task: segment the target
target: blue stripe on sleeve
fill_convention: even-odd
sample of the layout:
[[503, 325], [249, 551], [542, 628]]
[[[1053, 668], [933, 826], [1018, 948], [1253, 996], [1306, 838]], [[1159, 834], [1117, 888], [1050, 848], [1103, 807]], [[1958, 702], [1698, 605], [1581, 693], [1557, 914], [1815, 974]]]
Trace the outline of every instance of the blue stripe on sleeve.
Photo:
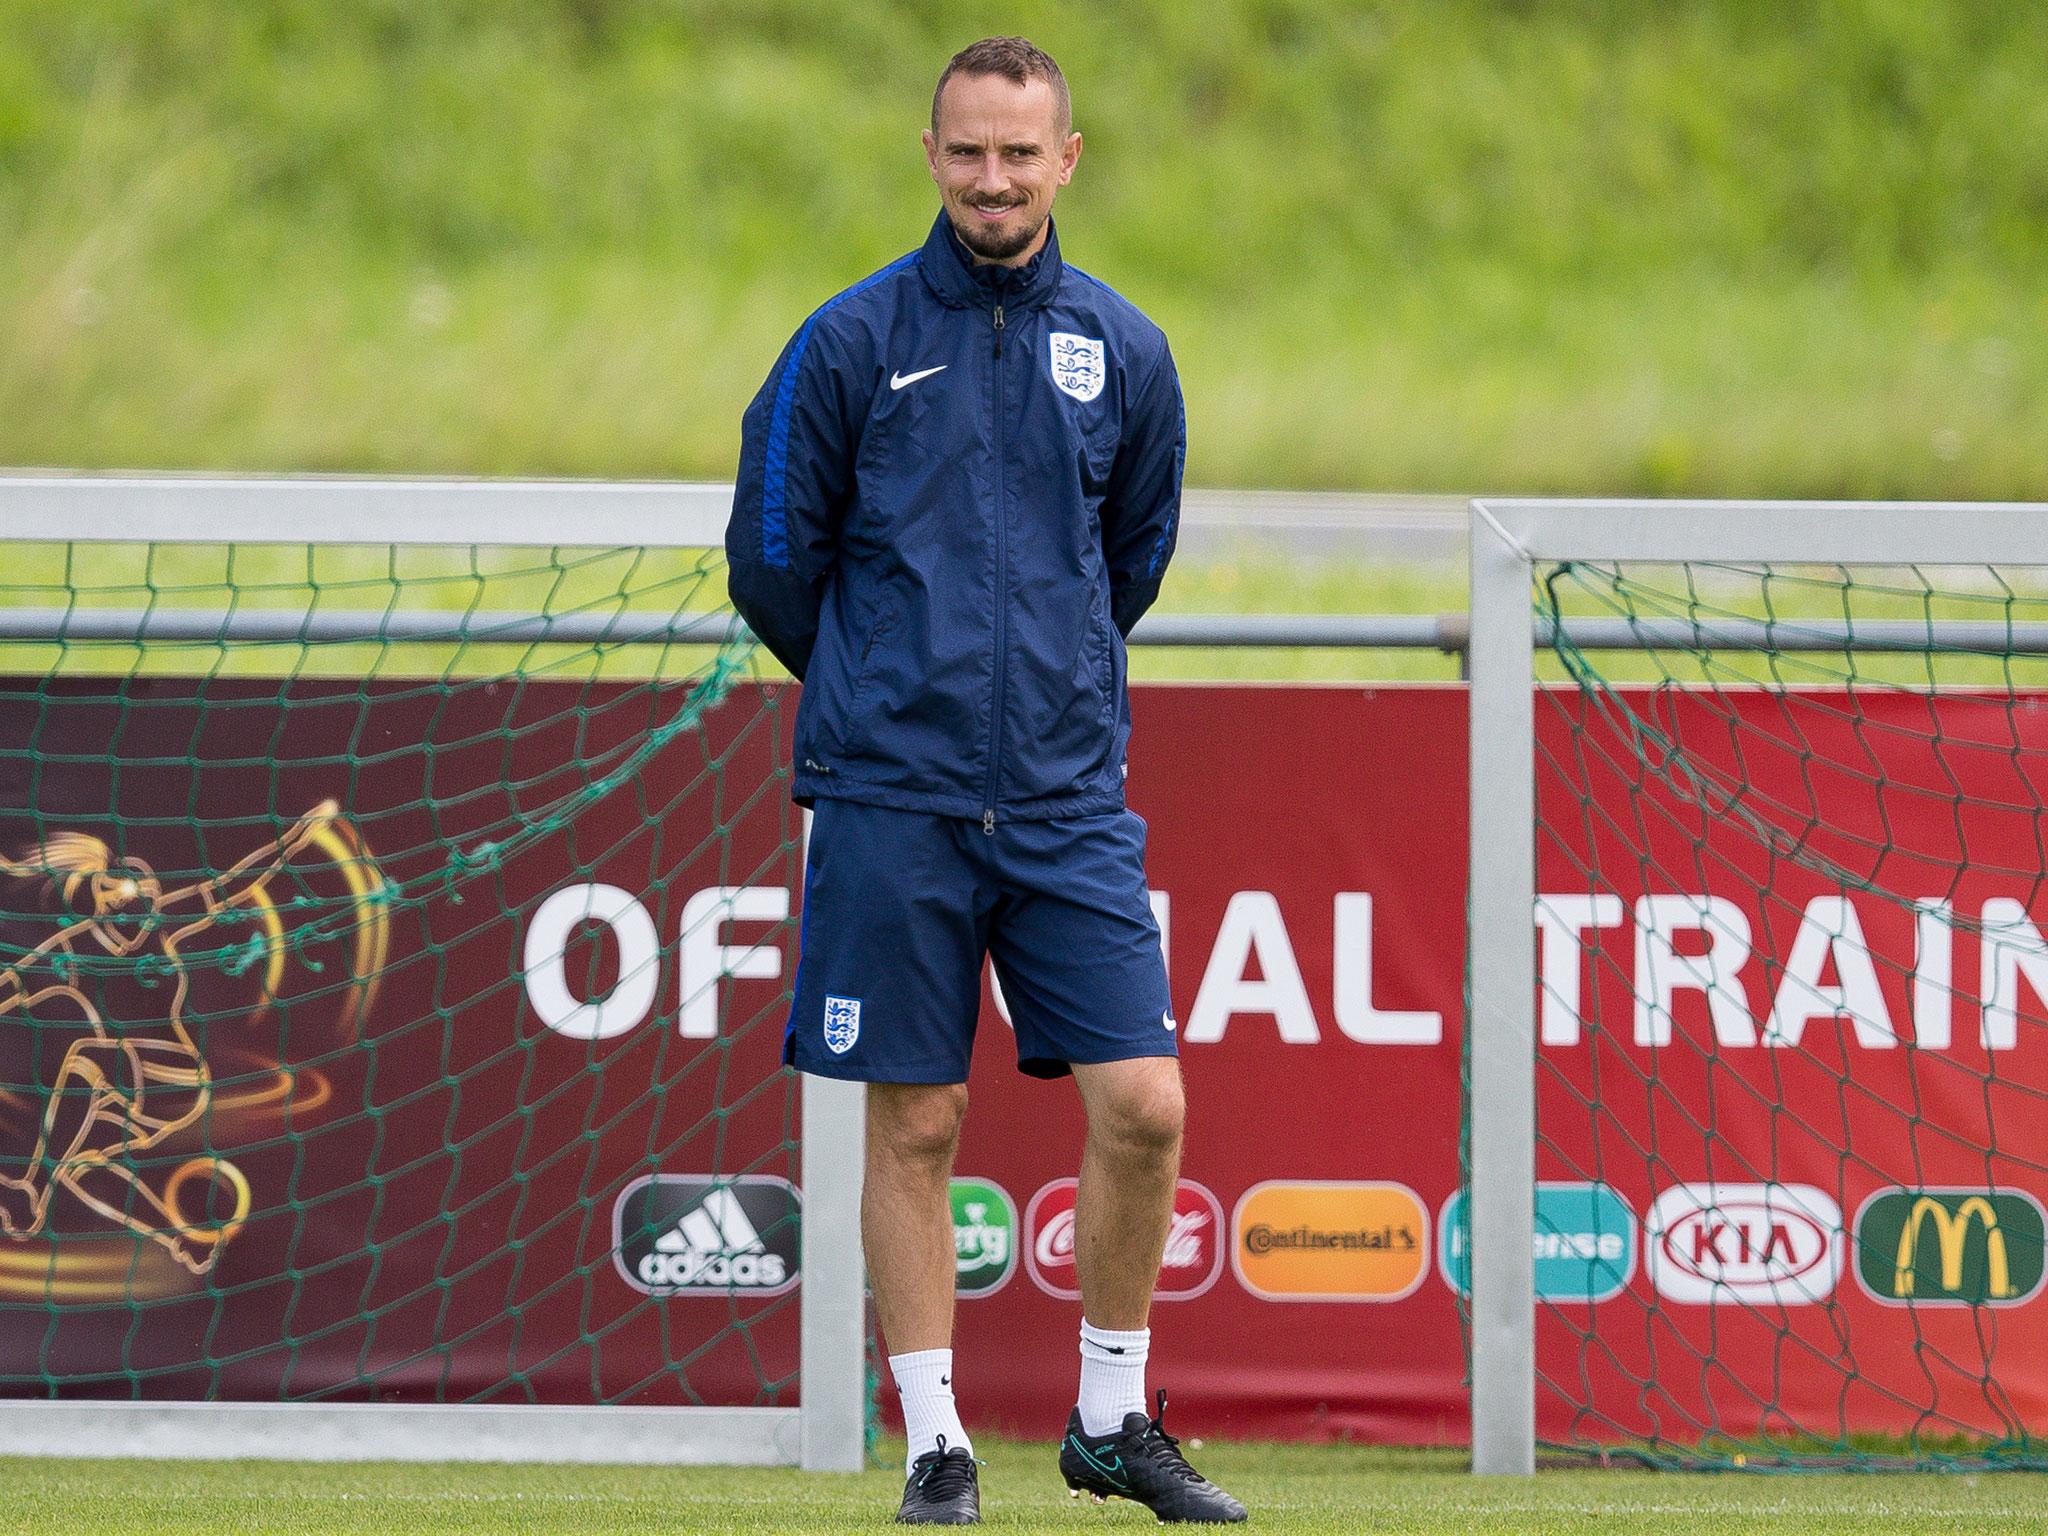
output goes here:
[[919, 254], [913, 251], [833, 298], [808, 317], [794, 339], [776, 389], [766, 443], [762, 498], [761, 537], [763, 560], [769, 566], [790, 569], [786, 483], [790, 427], [799, 372], [815, 323], [834, 307], [913, 263]]
[[1173, 483], [1175, 494], [1175, 505], [1155, 543], [1148, 566], [1148, 578], [1157, 576], [1161, 569], [1177, 524], [1186, 450], [1186, 422], [1184, 402], [1176, 380], [1175, 388], [1178, 416], [1177, 438], [1174, 452]]

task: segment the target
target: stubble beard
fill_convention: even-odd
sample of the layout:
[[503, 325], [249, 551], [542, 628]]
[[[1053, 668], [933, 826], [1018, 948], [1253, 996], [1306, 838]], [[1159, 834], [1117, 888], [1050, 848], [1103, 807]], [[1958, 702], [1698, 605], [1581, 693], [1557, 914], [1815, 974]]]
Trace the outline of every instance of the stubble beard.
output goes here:
[[1050, 214], [1049, 208], [1033, 223], [1021, 226], [1013, 233], [998, 233], [976, 223], [964, 221], [962, 216], [949, 207], [948, 216], [956, 235], [973, 254], [985, 260], [999, 262], [1010, 260], [1028, 248], [1041, 232]]

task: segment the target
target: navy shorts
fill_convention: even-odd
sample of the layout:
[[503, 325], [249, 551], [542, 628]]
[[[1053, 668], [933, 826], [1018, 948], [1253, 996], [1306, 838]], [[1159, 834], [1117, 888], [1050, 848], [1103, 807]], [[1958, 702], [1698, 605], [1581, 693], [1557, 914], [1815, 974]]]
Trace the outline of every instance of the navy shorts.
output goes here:
[[999, 823], [988, 833], [975, 821], [822, 798], [815, 803], [801, 919], [800, 956], [783, 1060], [811, 1074], [872, 1082], [957, 1083], [966, 1081], [979, 1012], [984, 956], [992, 957], [1014, 1027], [1020, 1071], [1039, 1077], [1065, 1076], [1071, 1065], [1178, 1054], [1159, 930], [1149, 906], [1144, 869], [1145, 823], [1129, 810], [1066, 819]]

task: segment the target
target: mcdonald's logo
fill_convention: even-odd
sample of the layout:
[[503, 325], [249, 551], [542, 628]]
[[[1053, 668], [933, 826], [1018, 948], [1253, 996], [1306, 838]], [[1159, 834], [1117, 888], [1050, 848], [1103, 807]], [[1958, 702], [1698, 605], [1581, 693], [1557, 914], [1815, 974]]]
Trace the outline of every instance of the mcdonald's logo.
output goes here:
[[2010, 1306], [2028, 1300], [2043, 1286], [2045, 1210], [2034, 1196], [2019, 1191], [1964, 1188], [1893, 1188], [1878, 1192], [1865, 1201], [1855, 1220], [1856, 1273], [1864, 1290], [1879, 1302], [1896, 1305]]

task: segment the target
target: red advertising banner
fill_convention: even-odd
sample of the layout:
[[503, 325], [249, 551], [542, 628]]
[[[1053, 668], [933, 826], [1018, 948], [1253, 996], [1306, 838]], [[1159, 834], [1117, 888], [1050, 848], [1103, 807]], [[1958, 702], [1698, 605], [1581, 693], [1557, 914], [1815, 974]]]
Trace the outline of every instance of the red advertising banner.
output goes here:
[[[776, 1068], [798, 902], [797, 822], [783, 792], [791, 693], [751, 688], [561, 830], [525, 843], [514, 832], [629, 749], [674, 702], [632, 687], [528, 681], [517, 699], [386, 685], [132, 682], [119, 706], [100, 682], [0, 695], [0, 731], [42, 759], [0, 758], [0, 852], [62, 827], [158, 868], [264, 873], [273, 912], [362, 910], [329, 938], [251, 950], [245, 964], [161, 965], [65, 994], [28, 1029], [0, 1014], [0, 1172], [30, 1168], [46, 1100], [97, 1013], [209, 1064], [208, 1104], [147, 1148], [139, 1178], [73, 1167], [33, 1232], [33, 1193], [0, 1189], [0, 1388], [120, 1395], [651, 1402], [792, 1400], [797, 1289], [792, 1099]], [[2042, 889], [2048, 710], [2029, 696], [1664, 691], [1598, 710], [1563, 692], [1539, 707], [1539, 1430], [1547, 1439], [2048, 1428], [2042, 1240], [2048, 892]], [[1202, 1433], [1457, 1443], [1468, 1433], [1458, 1295], [1468, 1264], [1457, 1215], [1468, 764], [1462, 688], [1157, 685], [1137, 688], [1129, 800], [1145, 818], [1191, 1107], [1186, 1159], [1155, 1310], [1151, 1378]], [[956, 1384], [968, 1424], [1044, 1437], [1064, 1423], [1079, 1372], [1071, 1210], [1083, 1125], [1071, 1084], [1022, 1077], [994, 995], [985, 998], [954, 1200], [960, 1274]], [[9, 956], [47, 936], [50, 895], [18, 879], [0, 909]], [[213, 1244], [149, 1236], [148, 1199], [222, 1215]], [[224, 922], [185, 941], [190, 954], [250, 938]]]

